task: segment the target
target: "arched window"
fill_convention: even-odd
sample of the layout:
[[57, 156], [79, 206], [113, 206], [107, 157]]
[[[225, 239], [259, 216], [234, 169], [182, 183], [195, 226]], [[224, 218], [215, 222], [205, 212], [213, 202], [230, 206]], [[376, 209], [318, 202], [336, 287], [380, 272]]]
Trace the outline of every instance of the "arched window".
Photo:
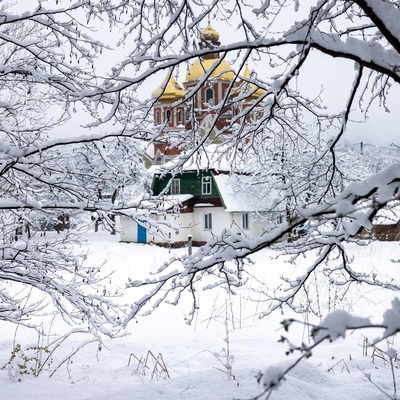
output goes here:
[[170, 122], [171, 118], [171, 110], [167, 110], [166, 113], [166, 121], [169, 122]]
[[182, 123], [183, 121], [182, 114], [182, 110], [178, 110], [177, 113], [177, 117], [178, 123]]
[[160, 112], [158, 109], [155, 113], [155, 122], [158, 126], [159, 125], [161, 121], [160, 120]]
[[212, 89], [211, 88], [207, 88], [209, 89], [206, 89], [206, 103], [212, 105], [214, 105], [214, 93]]

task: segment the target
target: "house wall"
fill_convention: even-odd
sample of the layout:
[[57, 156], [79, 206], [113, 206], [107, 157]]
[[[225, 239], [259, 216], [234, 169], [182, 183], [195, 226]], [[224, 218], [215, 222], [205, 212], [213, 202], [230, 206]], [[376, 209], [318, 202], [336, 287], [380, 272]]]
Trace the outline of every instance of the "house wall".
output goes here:
[[261, 235], [262, 232], [265, 227], [265, 221], [261, 219], [259, 215], [251, 214], [250, 217], [249, 236], [253, 237], [257, 237]]
[[[179, 215], [171, 214], [167, 214], [164, 219], [164, 216], [161, 217], [163, 222], [168, 222], [175, 227], [173, 228], [162, 226], [161, 228], [168, 239], [171, 239], [172, 244], [180, 244], [187, 243], [188, 239], [188, 235], [191, 235], [193, 230], [193, 213], [180, 213]], [[148, 241], [153, 243], [160, 244], [166, 244], [166, 241], [161, 237], [156, 235], [148, 234]], [[153, 220], [157, 221], [157, 216], [152, 216]]]
[[[208, 206], [198, 206], [193, 208], [193, 213], [167, 214], [165, 216], [151, 215], [152, 220], [169, 223], [174, 227], [170, 228], [165, 226], [162, 228], [166, 236], [171, 239], [172, 243], [178, 245], [187, 243], [189, 235], [192, 235], [194, 244], [201, 244], [206, 242], [211, 239], [213, 234], [218, 235], [225, 229], [229, 229], [232, 233], [245, 235], [251, 237], [259, 237], [265, 228], [266, 224], [270, 223], [268, 215], [253, 214], [249, 213], [249, 230], [242, 230], [242, 213], [238, 212], [230, 213], [225, 211], [223, 207]], [[129, 218], [122, 216], [120, 220], [121, 235], [120, 235], [121, 241], [128, 242], [138, 242], [137, 234], [138, 230], [137, 223]], [[151, 233], [147, 230], [147, 243], [166, 244], [166, 241], [161, 237]], [[205, 230], [204, 225], [205, 214], [212, 213], [212, 230]]]
[[233, 234], [237, 234], [239, 233], [248, 236], [253, 237], [257, 237], [261, 235], [265, 228], [268, 223], [267, 215], [263, 215], [259, 213], [258, 214], [249, 212], [249, 229], [243, 229], [242, 222], [242, 216], [243, 212], [231, 212], [231, 225], [229, 228]]
[[120, 240], [124, 242], [136, 242], [138, 241], [137, 234], [138, 229], [137, 227], [137, 223], [131, 219], [125, 216], [121, 216], [120, 219], [120, 229], [121, 231], [120, 236]]
[[[223, 229], [229, 228], [231, 224], [231, 215], [228, 213], [226, 213], [223, 207], [207, 207], [204, 206], [200, 207], [194, 207], [193, 220], [194, 225], [193, 234], [193, 242], [198, 244], [203, 243], [211, 239], [213, 235], [219, 235]], [[212, 215], [212, 230], [204, 230], [204, 222], [205, 214], [209, 213], [213, 214]]]
[[242, 222], [242, 212], [234, 212], [232, 213], [231, 214], [231, 224], [230, 231], [235, 234], [239, 234], [238, 233], [250, 236], [253, 236], [252, 232], [253, 230], [254, 224], [251, 217], [251, 214], [249, 214], [249, 229], [243, 229]]
[[[159, 221], [163, 223], [169, 223], [173, 227], [168, 227], [164, 225], [160, 226], [164, 233], [165, 237], [169, 238], [172, 242], [177, 244], [186, 243], [188, 239], [188, 235], [193, 235], [193, 213], [182, 213], [178, 215], [172, 214], [168, 214], [160, 216], [155, 214], [150, 214], [149, 217], [154, 221]], [[120, 227], [121, 231], [120, 236], [120, 240], [124, 242], [138, 242], [138, 224], [133, 220], [127, 217], [122, 216], [120, 219]], [[146, 242], [148, 243], [167, 244], [166, 240], [147, 229]]]

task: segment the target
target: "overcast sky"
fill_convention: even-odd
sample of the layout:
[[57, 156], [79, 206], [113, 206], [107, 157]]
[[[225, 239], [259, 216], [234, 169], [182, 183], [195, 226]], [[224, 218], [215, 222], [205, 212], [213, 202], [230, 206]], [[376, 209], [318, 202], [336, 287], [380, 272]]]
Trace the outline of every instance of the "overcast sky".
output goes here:
[[[339, 111], [348, 97], [354, 74], [353, 62], [333, 58], [317, 53], [306, 65], [301, 74], [299, 86], [309, 97], [314, 97], [323, 89], [322, 98], [330, 111]], [[400, 92], [399, 88], [392, 88], [388, 98], [389, 113], [377, 104], [372, 107], [366, 122], [356, 109], [351, 116], [351, 120], [358, 121], [349, 124], [345, 137], [349, 142], [356, 142], [363, 141], [383, 145], [388, 145], [393, 142], [399, 144], [398, 131], [400, 124], [400, 114], [398, 110], [399, 106]], [[212, 21], [214, 28], [219, 31], [222, 44], [226, 44], [241, 40], [235, 29], [235, 24], [234, 16], [227, 21]], [[106, 52], [100, 64], [104, 72], [110, 69], [115, 61], [122, 59], [135, 44], [126, 42], [124, 46], [110, 52]], [[104, 42], [111, 42], [114, 46], [116, 36], [120, 34], [116, 29], [113, 33], [104, 28], [95, 33], [96, 38]], [[145, 97], [150, 97], [153, 90], [161, 83], [164, 78], [163, 74], [159, 74], [150, 81], [153, 86], [147, 84], [140, 96]], [[270, 70], [262, 62], [254, 63], [249, 68], [256, 70], [260, 79], [270, 81], [268, 74]], [[304, 16], [299, 13], [290, 12], [290, 18], [282, 19], [281, 25], [291, 26], [297, 20], [301, 20]], [[74, 119], [67, 129], [78, 133], [80, 124], [89, 120], [78, 115]], [[19, 0], [16, 5], [22, 12], [30, 8], [37, 2], [30, 0]], [[179, 71], [179, 81], [183, 82], [185, 75], [185, 65]], [[54, 7], [55, 2], [48, 2], [47, 7]], [[107, 126], [99, 129], [103, 132], [111, 128]], [[256, 20], [254, 26], [258, 26]]]

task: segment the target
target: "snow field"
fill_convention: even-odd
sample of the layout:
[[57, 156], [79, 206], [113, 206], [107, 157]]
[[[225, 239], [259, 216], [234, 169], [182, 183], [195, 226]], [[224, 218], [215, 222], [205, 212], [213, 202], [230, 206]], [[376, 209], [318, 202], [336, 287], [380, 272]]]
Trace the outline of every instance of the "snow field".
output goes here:
[[[276, 285], [281, 275], [298, 276], [292, 265], [271, 257], [272, 253], [266, 250], [254, 256], [254, 273], [260, 281], [252, 280], [235, 295], [228, 296], [221, 288], [199, 294], [199, 309], [191, 326], [185, 324], [184, 315], [190, 308], [188, 295], [178, 306], [162, 305], [150, 316], [137, 319], [128, 324], [123, 336], [113, 339], [104, 338], [100, 351], [98, 342], [90, 343], [76, 354], [69, 363], [64, 363], [50, 379], [48, 371], [44, 371], [37, 379], [29, 375], [21, 377], [21, 382], [9, 378], [7, 368], [0, 370], [1, 399], [104, 400], [114, 398], [121, 400], [170, 399], [247, 399], [262, 392], [262, 384], [257, 384], [257, 374], [270, 365], [272, 374], [287, 367], [299, 354], [285, 355], [289, 344], [277, 342], [283, 334], [295, 345], [312, 342], [308, 331], [300, 324], [293, 324], [287, 334], [280, 326], [280, 321], [292, 317], [318, 323], [318, 319], [308, 314], [296, 315], [286, 310], [259, 320], [258, 313], [266, 306], [264, 302], [253, 302], [247, 298], [256, 296], [249, 288], [258, 288], [261, 280], [269, 287]], [[374, 400], [385, 397], [380, 390], [393, 393], [391, 371], [386, 357], [369, 349], [367, 356], [363, 347], [364, 339], [361, 332], [347, 332], [346, 339], [339, 339], [333, 343], [325, 342], [314, 351], [312, 357], [302, 362], [290, 372], [277, 391], [272, 394], [271, 399], [329, 399]], [[104, 273], [116, 270], [108, 284], [115, 288], [123, 288], [128, 278], [141, 278], [175, 254], [183, 254], [186, 249], [167, 249], [146, 245], [119, 243], [118, 238], [104, 234], [90, 235], [90, 263], [103, 266]], [[393, 293], [372, 288], [354, 286], [335, 306], [357, 315], [370, 318], [381, 323], [383, 311], [393, 298]], [[385, 260], [397, 257], [398, 247], [397, 243], [374, 243], [364, 247], [348, 244], [349, 252], [355, 256], [353, 268], [377, 269], [398, 278], [398, 266]], [[9, 360], [14, 341], [24, 346], [38, 344], [38, 335], [33, 330], [1, 322], [0, 327], [0, 368]], [[50, 370], [87, 339], [87, 335], [76, 334], [67, 339], [53, 355]], [[70, 329], [61, 320], [42, 317], [44, 331], [54, 338]], [[150, 357], [145, 372], [138, 360], [144, 361], [151, 352], [155, 357], [161, 355], [170, 379], [162, 379], [162, 373], [155, 372]], [[321, 298], [320, 308], [325, 310], [327, 289], [322, 283], [318, 291]], [[228, 346], [232, 364], [231, 376], [229, 380], [224, 364]], [[124, 292], [123, 302], [133, 302], [137, 295], [132, 288]], [[362, 332], [371, 340], [378, 335], [379, 331]], [[310, 259], [304, 258], [297, 262], [306, 266]], [[369, 382], [366, 374], [370, 374], [376, 386]]]

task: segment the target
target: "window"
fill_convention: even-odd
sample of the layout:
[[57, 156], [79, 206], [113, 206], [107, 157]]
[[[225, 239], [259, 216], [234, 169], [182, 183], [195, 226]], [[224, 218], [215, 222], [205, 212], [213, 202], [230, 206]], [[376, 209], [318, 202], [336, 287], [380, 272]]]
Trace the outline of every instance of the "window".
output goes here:
[[155, 157], [155, 165], [160, 165], [164, 163], [164, 156], [159, 149], [157, 149]]
[[214, 105], [214, 93], [212, 89], [208, 88], [206, 91], [206, 103], [211, 104], [209, 105]]
[[204, 215], [204, 230], [212, 230], [212, 214], [210, 213], [208, 213]]
[[170, 122], [171, 118], [171, 110], [167, 110], [166, 113], [166, 121], [169, 122]]
[[202, 193], [203, 195], [207, 195], [212, 193], [212, 184], [211, 177], [209, 176], [205, 176], [201, 178], [202, 186]]
[[182, 116], [182, 110], [178, 110], [177, 113], [177, 117], [178, 123], [182, 123], [183, 119]]
[[171, 182], [170, 189], [170, 193], [171, 195], [180, 194], [180, 179], [173, 179]]
[[158, 126], [160, 123], [160, 112], [158, 109], [155, 114], [155, 122]]
[[249, 228], [249, 214], [247, 213], [242, 213], [242, 229], [244, 230], [248, 230]]

